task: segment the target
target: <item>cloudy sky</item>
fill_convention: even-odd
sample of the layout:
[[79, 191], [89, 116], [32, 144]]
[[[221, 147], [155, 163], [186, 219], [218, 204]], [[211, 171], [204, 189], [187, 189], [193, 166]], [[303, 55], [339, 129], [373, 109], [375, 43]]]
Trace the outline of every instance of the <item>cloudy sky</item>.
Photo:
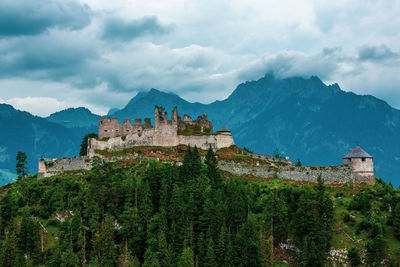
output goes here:
[[259, 78], [269, 71], [280, 77], [317, 75], [326, 83], [338, 82], [343, 90], [364, 94], [372, 94], [383, 99], [396, 108], [400, 108], [400, 1], [374, 0], [330, 1], [318, 0], [312, 1], [198, 0], [145, 0], [0, 0], [0, 103], [8, 103], [17, 108], [43, 116], [68, 107], [86, 106], [96, 113], [103, 114], [113, 107], [122, 107], [139, 91], [153, 88], [176, 93], [189, 101], [206, 103], [226, 98], [240, 82]]

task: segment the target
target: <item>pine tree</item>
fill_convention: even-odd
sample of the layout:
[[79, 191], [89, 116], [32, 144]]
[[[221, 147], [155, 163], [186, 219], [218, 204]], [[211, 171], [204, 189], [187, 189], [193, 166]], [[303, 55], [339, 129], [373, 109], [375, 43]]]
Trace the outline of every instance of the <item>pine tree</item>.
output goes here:
[[139, 188], [139, 193], [138, 206], [139, 216], [143, 224], [146, 225], [150, 219], [153, 213], [153, 209], [152, 194], [150, 188], [149, 182], [147, 181], [142, 181], [142, 182]]
[[215, 247], [215, 252], [217, 264], [219, 266], [225, 266], [225, 261], [227, 241], [227, 230], [225, 224], [223, 224], [219, 233], [217, 243]]
[[274, 240], [276, 246], [277, 245], [282, 242], [286, 241], [288, 232], [288, 209], [285, 202], [282, 200], [276, 192], [272, 192], [274, 193], [268, 195], [266, 199], [266, 204], [263, 212], [264, 222], [263, 231], [267, 234], [269, 233], [273, 235]]
[[207, 251], [205, 260], [204, 265], [205, 266], [212, 267], [217, 266], [216, 257], [214, 251], [214, 243], [212, 239], [213, 238], [209, 238], [208, 244], [207, 247]]
[[31, 255], [38, 255], [39, 251], [39, 239], [40, 241], [39, 234], [39, 226], [33, 220], [31, 216], [27, 213], [26, 213], [24, 217], [22, 219], [20, 230], [18, 234], [17, 233], [18, 241], [18, 248], [23, 252], [27, 253]]
[[180, 257], [178, 261], [177, 267], [194, 267], [194, 255], [193, 250], [189, 247], [185, 247], [187, 248], [184, 248]]
[[120, 255], [119, 266], [122, 267], [133, 267], [134, 263], [134, 259], [128, 248], [127, 242], [125, 240], [125, 245], [123, 251], [124, 252]]
[[17, 240], [16, 236], [14, 232], [7, 234], [3, 243], [0, 256], [0, 266], [8, 267], [9, 266], [13, 266], [17, 253]]
[[74, 267], [79, 265], [79, 259], [77, 255], [73, 252], [72, 248], [68, 248], [62, 255], [62, 257], [61, 262], [62, 260], [61, 266], [64, 267]]
[[[13, 267], [22, 267], [26, 266], [26, 260], [23, 253], [22, 252], [18, 252], [14, 261]], [[55, 265], [58, 266], [60, 265]]]
[[102, 266], [110, 266], [110, 267], [115, 265], [115, 254], [114, 233], [114, 228], [113, 221], [110, 215], [107, 215], [101, 234], [102, 245], [101, 246], [101, 262]]
[[361, 261], [359, 253], [357, 248], [351, 248], [348, 252], [348, 260], [350, 261], [350, 265], [354, 267], [355, 266], [359, 266], [361, 263]]
[[147, 259], [146, 259], [143, 265], [143, 267], [161, 267], [161, 266], [156, 255], [154, 254], [153, 254]]
[[132, 251], [132, 254], [137, 257], [142, 257], [144, 252], [145, 244], [146, 232], [144, 231], [144, 227], [141, 223], [136, 208], [129, 208], [128, 210], [124, 211], [121, 217], [121, 231], [120, 229], [121, 234], [126, 240], [129, 250]]
[[201, 232], [198, 237], [196, 244], [197, 245], [196, 250], [196, 266], [203, 266], [204, 264], [205, 256], [206, 258], [207, 241], [205, 237], [203, 232]]
[[392, 213], [392, 223], [395, 235], [399, 241], [400, 239], [400, 202], [398, 203], [397, 203]]
[[96, 133], [87, 133], [83, 138], [81, 143], [80, 148], [79, 156], [85, 156], [87, 155], [88, 141], [89, 138], [98, 138], [98, 134]]
[[212, 187], [215, 188], [220, 188], [222, 183], [222, 179], [220, 174], [218, 170], [218, 164], [214, 153], [211, 147], [211, 145], [206, 155], [205, 162], [205, 163], [207, 166], [207, 175], [209, 178], [211, 182]]
[[16, 161], [17, 161], [16, 166], [16, 172], [18, 176], [18, 179], [23, 178], [27, 175], [27, 156], [25, 152], [19, 151], [17, 152]]
[[72, 218], [70, 225], [70, 243], [72, 247], [74, 252], [77, 252], [79, 249], [79, 242], [78, 242], [81, 230], [81, 217], [79, 212], [77, 211], [75, 211], [74, 215]]
[[173, 251], [171, 247], [167, 242], [166, 236], [164, 232], [162, 230], [159, 234], [158, 242], [159, 252], [159, 261], [161, 265], [161, 266], [165, 267], [174, 266], [174, 258]]
[[264, 244], [263, 245], [264, 250], [263, 253], [262, 257], [263, 261], [263, 266], [272, 266], [274, 261], [274, 253], [273, 251], [274, 247], [274, 243], [273, 236], [271, 235], [267, 238], [263, 239]]
[[318, 245], [318, 241], [314, 235], [310, 234], [305, 237], [304, 242], [301, 253], [301, 266], [313, 266], [317, 267], [320, 266], [324, 266], [325, 258], [325, 251], [321, 249]]
[[382, 260], [386, 257], [387, 249], [387, 245], [382, 235], [377, 235], [373, 240], [369, 241], [366, 245], [366, 249], [367, 253], [366, 254], [368, 262], [373, 266], [379, 266]]
[[27, 169], [27, 157], [25, 152], [19, 151], [17, 152], [16, 161], [16, 172], [18, 176], [18, 180], [21, 180], [22, 178], [23, 186], [23, 199], [25, 202], [26, 198], [26, 194], [25, 177], [28, 174]]
[[172, 192], [170, 210], [170, 221], [171, 225], [169, 237], [171, 238], [171, 245], [174, 250], [174, 254], [178, 254], [182, 251], [183, 245], [185, 227], [186, 217], [184, 213], [184, 208], [185, 206], [181, 188], [175, 184]]
[[249, 216], [248, 220], [240, 227], [239, 231], [236, 236], [234, 244], [234, 249], [233, 253], [234, 257], [234, 264], [237, 266], [261, 266], [261, 260], [259, 248], [259, 236], [257, 226], [257, 222], [253, 216]]

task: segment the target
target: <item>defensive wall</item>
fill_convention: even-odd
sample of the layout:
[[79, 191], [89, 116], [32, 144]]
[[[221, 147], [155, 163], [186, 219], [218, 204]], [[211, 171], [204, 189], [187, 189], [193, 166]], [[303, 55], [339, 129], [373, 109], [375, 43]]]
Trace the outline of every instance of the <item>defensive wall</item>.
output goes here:
[[232, 173], [238, 176], [248, 176], [266, 178], [273, 178], [288, 179], [300, 181], [304, 181], [317, 182], [319, 175], [327, 184], [338, 183], [340, 184], [348, 182], [355, 183], [362, 183], [375, 184], [375, 178], [370, 176], [362, 176], [354, 173], [352, 167], [348, 165], [330, 166], [309, 166], [301, 167], [290, 165], [281, 167], [273, 168], [269, 166], [243, 164], [231, 161], [219, 161], [219, 169]]
[[[218, 165], [219, 169], [241, 177], [277, 178], [282, 179], [289, 179], [299, 181], [304, 181], [317, 182], [318, 176], [321, 175], [321, 178], [328, 184], [336, 183], [341, 184], [349, 182], [354, 183], [362, 183], [375, 184], [375, 178], [370, 176], [367, 177], [358, 175], [354, 173], [351, 165], [327, 166], [308, 166], [302, 167], [294, 166], [290, 160], [276, 159], [268, 155], [267, 158], [254, 157], [251, 164], [239, 162], [231, 160], [219, 160]], [[41, 159], [39, 162], [39, 177], [49, 177], [66, 171], [83, 170], [91, 170], [94, 158], [85, 157], [64, 158], [52, 160], [47, 160]], [[105, 161], [114, 161], [124, 159], [120, 157], [110, 158], [101, 157]], [[145, 157], [132, 156], [128, 159], [142, 159]], [[273, 164], [263, 164], [267, 162]]]

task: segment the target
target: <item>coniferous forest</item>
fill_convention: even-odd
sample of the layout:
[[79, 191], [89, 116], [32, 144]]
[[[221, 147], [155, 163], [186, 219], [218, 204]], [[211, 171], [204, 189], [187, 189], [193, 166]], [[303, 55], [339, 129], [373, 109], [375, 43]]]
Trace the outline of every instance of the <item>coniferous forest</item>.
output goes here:
[[[339, 261], [350, 266], [398, 266], [400, 251], [400, 191], [378, 179], [375, 185], [324, 185], [320, 178], [318, 184], [270, 179], [246, 179], [227, 175], [218, 170], [215, 154], [210, 149], [203, 159], [196, 148], [188, 148], [181, 165], [148, 159], [138, 160], [123, 160], [111, 163], [98, 162], [91, 171], [70, 172], [39, 180], [36, 175], [29, 175], [1, 188], [0, 213], [0, 266], [240, 266], [335, 266]], [[336, 248], [346, 249], [345, 258], [335, 257], [331, 251]]]

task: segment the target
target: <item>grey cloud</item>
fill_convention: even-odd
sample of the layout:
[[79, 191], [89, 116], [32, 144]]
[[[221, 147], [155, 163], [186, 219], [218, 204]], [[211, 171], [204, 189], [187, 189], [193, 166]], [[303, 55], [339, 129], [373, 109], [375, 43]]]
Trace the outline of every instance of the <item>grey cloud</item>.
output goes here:
[[81, 38], [81, 34], [72, 34], [60, 33], [49, 35], [42, 35], [30, 37], [24, 37], [13, 40], [7, 43], [7, 45], [0, 46], [0, 76], [5, 77], [22, 77], [36, 79], [48, 79], [54, 81], [59, 81], [72, 76], [79, 76], [82, 70], [87, 67], [88, 61], [97, 58], [99, 52], [92, 43], [88, 40]]
[[382, 46], [364, 46], [359, 48], [358, 51], [358, 57], [360, 61], [382, 61], [388, 59], [394, 59], [399, 58], [400, 54], [393, 52], [390, 48], [385, 45], [380, 45]]
[[13, 36], [34, 35], [39, 34], [51, 28], [57, 27], [63, 29], [69, 29], [74, 30], [81, 29], [90, 23], [90, 9], [86, 4], [84, 5], [68, 0], [63, 1], [41, 0], [25, 0], [21, 1], [9, 0], [2, 0], [0, 3], [0, 36], [10, 37]]
[[103, 35], [103, 39], [112, 40], [126, 41], [130, 41], [136, 38], [146, 35], [161, 35], [170, 32], [173, 26], [167, 25], [162, 25], [158, 20], [156, 16], [151, 16], [149, 17], [145, 17], [138, 19], [130, 21], [125, 21], [120, 18], [110, 18], [106, 20], [104, 24]]

